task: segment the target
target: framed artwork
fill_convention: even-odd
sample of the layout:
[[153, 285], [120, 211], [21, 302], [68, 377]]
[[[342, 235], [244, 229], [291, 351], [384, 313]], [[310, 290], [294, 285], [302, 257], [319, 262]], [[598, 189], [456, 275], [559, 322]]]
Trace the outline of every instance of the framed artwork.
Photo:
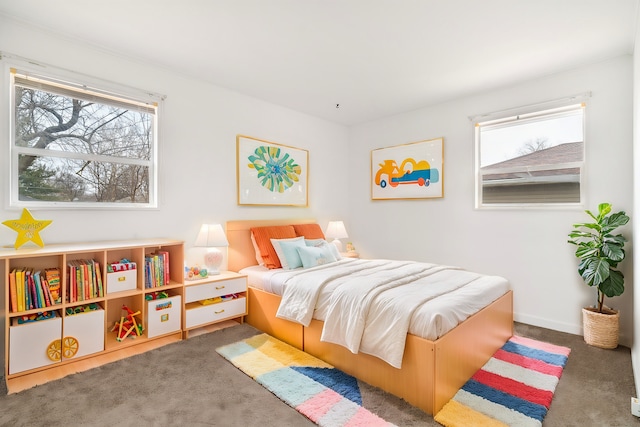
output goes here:
[[443, 188], [443, 173], [444, 155], [443, 150], [444, 138], [433, 139], [384, 148], [371, 150], [371, 200], [403, 199], [417, 199], [440, 198], [444, 197]]
[[308, 151], [238, 134], [236, 140], [238, 205], [277, 205], [306, 207], [308, 203]]

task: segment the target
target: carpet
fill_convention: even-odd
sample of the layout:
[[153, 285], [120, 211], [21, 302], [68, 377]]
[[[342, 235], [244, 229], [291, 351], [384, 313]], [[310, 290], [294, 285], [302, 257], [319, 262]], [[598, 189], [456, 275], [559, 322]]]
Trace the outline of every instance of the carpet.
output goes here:
[[484, 427], [513, 426], [523, 427], [540, 426], [549, 409], [555, 389], [558, 383], [570, 352], [569, 348], [554, 345], [514, 335], [454, 396], [433, 418], [445, 427], [463, 427], [480, 426]]
[[215, 349], [219, 354], [290, 406], [318, 425], [325, 427], [394, 426], [362, 406], [362, 396], [355, 378], [312, 356], [266, 334], [262, 334]]

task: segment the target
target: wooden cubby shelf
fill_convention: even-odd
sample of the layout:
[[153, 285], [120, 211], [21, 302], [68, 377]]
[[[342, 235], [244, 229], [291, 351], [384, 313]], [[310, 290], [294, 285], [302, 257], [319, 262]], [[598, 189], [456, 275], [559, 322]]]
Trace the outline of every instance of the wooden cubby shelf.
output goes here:
[[[74, 364], [109, 353], [156, 341], [164, 343], [180, 340], [183, 336], [184, 288], [184, 242], [176, 240], [155, 239], [135, 241], [97, 242], [84, 244], [50, 245], [42, 248], [12, 249], [0, 249], [0, 275], [5, 290], [1, 293], [4, 324], [4, 376], [11, 392], [11, 381], [61, 366]], [[47, 269], [58, 269], [60, 282], [60, 301], [54, 304], [41, 279]], [[18, 281], [14, 286], [15, 272], [24, 270], [29, 275], [40, 273], [32, 288], [25, 286], [25, 292], [30, 291], [34, 307], [30, 308], [26, 296], [17, 293]], [[125, 338], [123, 331], [129, 323], [121, 321], [132, 313], [136, 325]], [[110, 271], [108, 265], [128, 263], [126, 270]], [[156, 292], [162, 292], [162, 298], [156, 298]], [[115, 326], [123, 322], [122, 330]], [[18, 305], [20, 298], [27, 303]], [[29, 284], [29, 279], [20, 279]], [[40, 288], [35, 286], [40, 281]]]

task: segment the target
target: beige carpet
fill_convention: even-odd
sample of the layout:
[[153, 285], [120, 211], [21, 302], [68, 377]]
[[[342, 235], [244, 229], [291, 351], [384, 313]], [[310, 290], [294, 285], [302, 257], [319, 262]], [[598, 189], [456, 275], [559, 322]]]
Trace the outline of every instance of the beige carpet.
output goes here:
[[[15, 394], [0, 396], [0, 426], [206, 426], [314, 426], [314, 424], [236, 368], [217, 353], [214, 349], [260, 333], [249, 325], [243, 324], [192, 338], [52, 382]], [[373, 406], [380, 410], [380, 415], [391, 415], [403, 426], [427, 426], [432, 418], [402, 401], [365, 385]]]
[[[12, 395], [0, 394], [0, 426], [180, 426], [305, 426], [314, 426], [311, 422], [240, 371], [215, 352], [215, 348], [252, 336], [259, 332], [245, 324], [199, 336], [40, 386]], [[604, 350], [586, 345], [581, 337], [516, 323], [516, 334], [572, 348], [572, 352], [544, 423], [544, 427], [640, 426], [640, 420], [630, 414], [630, 397], [635, 394], [629, 349]], [[368, 395], [375, 400], [368, 404], [378, 415], [400, 426], [440, 426], [431, 417], [396, 398], [372, 389]]]

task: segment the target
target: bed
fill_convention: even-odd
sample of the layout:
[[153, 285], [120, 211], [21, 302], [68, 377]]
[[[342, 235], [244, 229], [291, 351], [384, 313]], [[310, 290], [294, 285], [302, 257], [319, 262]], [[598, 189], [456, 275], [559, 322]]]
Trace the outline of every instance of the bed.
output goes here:
[[[360, 352], [355, 354], [345, 347], [321, 340], [325, 322], [316, 318], [311, 319], [306, 326], [302, 324], [276, 317], [283, 295], [256, 286], [254, 281], [248, 288], [248, 314], [244, 320], [252, 326], [313, 355], [364, 381], [399, 397], [429, 414], [436, 414], [465, 382], [513, 335], [512, 292], [508, 290], [443, 335], [433, 339], [428, 339], [413, 333], [406, 334], [400, 368], [395, 367], [378, 357]], [[233, 271], [249, 271], [258, 264], [251, 231], [261, 227], [267, 228], [295, 224], [314, 224], [313, 220], [245, 220], [228, 222], [226, 226], [228, 243], [228, 268]], [[356, 265], [344, 260], [343, 265]]]

